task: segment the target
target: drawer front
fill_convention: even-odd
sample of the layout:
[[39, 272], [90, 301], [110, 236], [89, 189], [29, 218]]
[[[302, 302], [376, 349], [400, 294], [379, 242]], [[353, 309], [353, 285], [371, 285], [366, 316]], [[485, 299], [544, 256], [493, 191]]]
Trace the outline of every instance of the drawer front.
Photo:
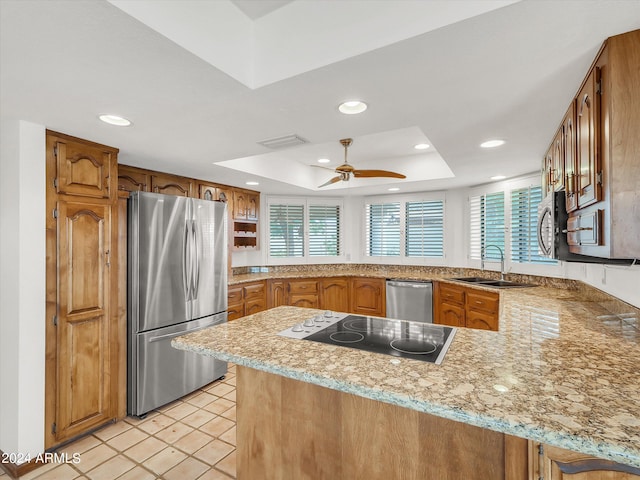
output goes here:
[[440, 302], [453, 303], [463, 305], [464, 303], [464, 290], [441, 283], [439, 285], [439, 297]]
[[289, 282], [289, 294], [314, 294], [318, 293], [318, 281], [312, 280], [314, 281], [301, 281]]
[[242, 287], [229, 287], [228, 290], [228, 304], [230, 305], [242, 303], [243, 298], [242, 293]]
[[245, 295], [244, 296], [245, 300], [257, 300], [266, 298], [265, 295], [266, 291], [265, 287], [264, 282], [260, 282], [259, 284], [247, 285], [244, 286], [244, 291]]
[[469, 290], [467, 293], [467, 305], [470, 309], [484, 311], [490, 313], [498, 313], [499, 297], [497, 294], [493, 295], [489, 293], [481, 292], [476, 292]]

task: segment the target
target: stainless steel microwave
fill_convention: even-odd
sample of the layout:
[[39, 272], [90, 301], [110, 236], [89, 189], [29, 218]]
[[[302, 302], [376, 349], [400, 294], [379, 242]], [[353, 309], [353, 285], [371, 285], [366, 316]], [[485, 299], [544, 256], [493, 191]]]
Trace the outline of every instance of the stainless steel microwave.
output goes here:
[[[567, 231], [568, 215], [566, 210], [565, 195], [564, 191], [549, 192], [545, 198], [541, 201], [538, 207], [538, 217], [537, 230], [539, 254], [545, 257], [566, 261], [589, 263], [618, 263], [618, 261], [572, 253], [570, 253], [567, 235]], [[621, 263], [626, 263], [626, 260], [622, 260]]]

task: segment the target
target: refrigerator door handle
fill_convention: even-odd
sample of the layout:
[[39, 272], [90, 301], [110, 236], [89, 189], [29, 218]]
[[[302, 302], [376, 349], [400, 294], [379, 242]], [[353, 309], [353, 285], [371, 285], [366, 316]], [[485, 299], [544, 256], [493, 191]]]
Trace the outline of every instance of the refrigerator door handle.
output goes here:
[[193, 260], [194, 264], [193, 273], [193, 280], [192, 299], [197, 299], [199, 291], [199, 283], [200, 265], [201, 257], [199, 245], [199, 239], [196, 222], [194, 220], [193, 225], [193, 232], [192, 230], [193, 242], [194, 253]]
[[185, 294], [187, 301], [191, 299], [190, 290], [191, 261], [190, 254], [190, 245], [189, 224], [188, 219], [185, 223], [184, 233], [183, 256], [183, 263], [182, 267], [183, 273], [183, 286]]
[[194, 332], [199, 331], [204, 329], [215, 325], [221, 323], [218, 319], [205, 325], [201, 325], [193, 328], [167, 334], [155, 336], [148, 339], [148, 342], [151, 343], [173, 338], [184, 335]]

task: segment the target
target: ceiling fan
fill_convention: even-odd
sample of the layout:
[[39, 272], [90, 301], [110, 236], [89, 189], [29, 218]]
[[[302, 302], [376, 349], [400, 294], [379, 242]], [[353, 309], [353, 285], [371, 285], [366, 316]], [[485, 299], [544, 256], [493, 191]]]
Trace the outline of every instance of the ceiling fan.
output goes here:
[[[384, 170], [358, 170], [348, 163], [347, 158], [347, 149], [352, 143], [352, 138], [340, 139], [340, 142], [344, 146], [345, 156], [344, 163], [332, 170], [339, 174], [318, 187], [319, 188], [341, 181], [349, 181], [351, 176], [358, 177], [375, 177], [406, 178], [406, 175]], [[314, 167], [323, 168], [331, 171], [332, 169], [325, 167], [314, 165]]]

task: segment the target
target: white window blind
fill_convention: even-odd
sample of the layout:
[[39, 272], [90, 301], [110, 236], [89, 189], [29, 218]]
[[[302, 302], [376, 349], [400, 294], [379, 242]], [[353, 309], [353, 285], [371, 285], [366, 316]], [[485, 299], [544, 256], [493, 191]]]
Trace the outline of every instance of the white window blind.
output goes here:
[[540, 186], [535, 187], [516, 189], [511, 191], [511, 261], [520, 263], [557, 264], [556, 260], [544, 257], [539, 255], [538, 247], [537, 228], [537, 213], [538, 205], [542, 199], [542, 191]]
[[400, 256], [400, 202], [393, 203], [373, 204], [366, 204], [366, 233], [367, 239], [366, 252], [367, 256]]
[[340, 246], [339, 242], [340, 236], [340, 205], [309, 205], [309, 256], [340, 256]]
[[273, 257], [304, 257], [304, 205], [280, 204], [271, 204], [269, 207], [269, 254]]
[[[490, 194], [474, 196], [470, 198], [470, 258], [475, 259], [480, 259], [482, 250], [489, 245], [494, 245], [500, 247], [504, 253], [505, 243], [505, 228], [504, 191]], [[496, 260], [500, 260], [500, 254], [496, 248], [491, 248], [485, 251], [485, 258]]]
[[409, 202], [405, 203], [406, 225], [405, 253], [407, 257], [443, 257], [443, 226], [444, 206], [443, 201], [427, 201], [423, 202]]

